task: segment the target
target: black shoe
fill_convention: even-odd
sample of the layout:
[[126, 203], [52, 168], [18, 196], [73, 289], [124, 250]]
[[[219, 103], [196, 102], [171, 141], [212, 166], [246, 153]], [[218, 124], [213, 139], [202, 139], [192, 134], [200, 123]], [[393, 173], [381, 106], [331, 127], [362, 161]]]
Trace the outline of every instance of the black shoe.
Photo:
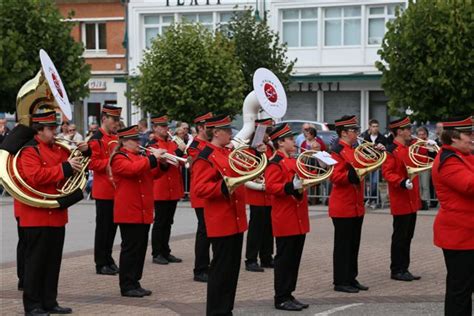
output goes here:
[[112, 270], [110, 266], [103, 266], [99, 268], [96, 268], [96, 273], [102, 275], [115, 275], [118, 273], [114, 270]]
[[432, 201], [431, 203], [430, 201], [429, 207], [432, 208], [436, 208], [438, 206], [438, 202], [434, 201]]
[[208, 282], [208, 274], [204, 272], [199, 274], [194, 275], [194, 281], [206, 283]]
[[402, 272], [398, 272], [400, 273], [391, 274], [391, 279], [401, 281], [408, 281], [406, 282], [412, 281], [414, 280], [412, 275]]
[[159, 256], [154, 257], [152, 261], [153, 263], [158, 264], [165, 265], [169, 264], [169, 262], [166, 258], [161, 255], [157, 255]]
[[129, 297], [135, 297], [140, 298], [144, 296], [145, 294], [141, 290], [137, 289], [133, 289], [121, 293], [122, 296]]
[[261, 261], [260, 267], [265, 268], [274, 268], [274, 260], [272, 259], [269, 261]]
[[28, 312], [25, 312], [25, 316], [49, 316], [50, 314], [46, 311], [41, 308], [36, 308]]
[[19, 292], [20, 291], [23, 291], [23, 282], [19, 281], [18, 284], [17, 288]]
[[306, 304], [301, 302], [295, 298], [293, 298], [292, 301], [294, 304], [300, 306], [304, 309], [308, 308], [309, 306], [309, 304]]
[[420, 210], [429, 210], [428, 202], [426, 201], [422, 201], [422, 206]]
[[366, 291], [370, 288], [361, 284], [356, 280], [354, 280], [351, 284], [351, 286], [358, 289], [364, 291]]
[[348, 293], [358, 293], [359, 291], [359, 289], [355, 287], [348, 285], [335, 285], [334, 287], [334, 291], [336, 291]]
[[143, 296], [149, 296], [153, 293], [151, 292], [153, 291], [145, 289], [141, 287], [137, 289], [139, 291], [143, 293]]
[[181, 263], [183, 260], [180, 258], [175, 257], [175, 256], [170, 254], [167, 258], [168, 262], [173, 263]]
[[52, 308], [47, 310], [48, 313], [53, 314], [70, 314], [72, 313], [72, 309], [68, 307], [62, 307], [58, 305]]
[[258, 263], [254, 262], [246, 264], [246, 270], [252, 272], [264, 272], [264, 269], [259, 266]]
[[304, 308], [302, 306], [298, 305], [296, 305], [292, 300], [288, 300], [282, 303], [276, 304], [275, 303], [275, 308], [279, 310], [292, 311], [300, 311]]
[[414, 280], [420, 280], [421, 278], [421, 276], [419, 276], [411, 274], [411, 272], [407, 271], [404, 273], [407, 274]]
[[118, 266], [114, 263], [114, 264], [109, 265], [109, 268], [117, 273], [119, 273], [119, 271], [120, 271]]

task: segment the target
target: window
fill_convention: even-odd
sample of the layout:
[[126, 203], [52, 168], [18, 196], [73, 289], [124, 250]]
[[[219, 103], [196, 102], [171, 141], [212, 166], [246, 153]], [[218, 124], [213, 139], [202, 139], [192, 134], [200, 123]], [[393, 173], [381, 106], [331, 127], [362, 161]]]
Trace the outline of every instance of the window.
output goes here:
[[145, 46], [148, 50], [151, 46], [152, 40], [159, 35], [164, 34], [169, 27], [174, 21], [174, 15], [149, 15], [144, 17], [144, 32]]
[[309, 8], [302, 10], [296, 9], [282, 10], [282, 37], [283, 42], [287, 43], [288, 47], [313, 47], [317, 46], [318, 40], [317, 36], [318, 24], [318, 8]]
[[391, 20], [395, 19], [395, 13], [397, 7], [404, 8], [404, 3], [394, 4], [384, 6], [368, 7], [368, 45], [379, 45], [382, 43], [384, 35], [386, 31], [386, 23]]
[[349, 46], [360, 45], [361, 37], [361, 7], [357, 6], [352, 6], [350, 7], [341, 7], [327, 8], [324, 10], [325, 14], [324, 18], [325, 24], [325, 46]]
[[186, 13], [181, 15], [181, 19], [183, 22], [194, 23], [200, 23], [205, 27], [212, 32], [214, 29], [214, 22], [213, 13], [211, 12], [209, 13]]
[[229, 30], [228, 27], [228, 25], [232, 18], [234, 14], [233, 12], [223, 12], [219, 14], [219, 30], [224, 34], [225, 34], [230, 37], [232, 35]]
[[82, 34], [83, 42], [85, 46], [86, 50], [93, 51], [107, 50], [106, 41], [106, 23], [84, 23], [83, 25]]

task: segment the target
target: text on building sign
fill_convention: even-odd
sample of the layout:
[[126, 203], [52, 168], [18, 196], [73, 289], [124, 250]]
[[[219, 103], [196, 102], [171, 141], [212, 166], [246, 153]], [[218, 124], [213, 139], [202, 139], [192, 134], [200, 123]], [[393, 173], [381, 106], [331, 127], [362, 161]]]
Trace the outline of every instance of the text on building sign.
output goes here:
[[219, 5], [221, 4], [221, 0], [213, 0], [215, 1], [207, 0], [166, 0], [166, 6], [170, 6], [170, 1], [172, 6], [175, 2], [176, 4], [176, 6], [183, 6], [187, 5], [191, 6], [196, 5], [212, 5], [214, 4]]

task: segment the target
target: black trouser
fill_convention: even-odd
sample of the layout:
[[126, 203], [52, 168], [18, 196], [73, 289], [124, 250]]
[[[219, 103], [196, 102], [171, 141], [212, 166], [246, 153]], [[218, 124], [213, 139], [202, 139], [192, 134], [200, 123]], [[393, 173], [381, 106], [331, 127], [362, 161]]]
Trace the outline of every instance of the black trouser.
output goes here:
[[306, 234], [299, 235], [280, 237], [276, 237], [276, 255], [274, 259], [274, 272], [275, 304], [279, 304], [291, 299], [293, 299], [292, 293], [296, 288], [300, 263], [304, 246]]
[[20, 218], [16, 216], [17, 224], [18, 240], [16, 252], [17, 264], [17, 268], [18, 286], [19, 288], [23, 288], [24, 280], [24, 274], [25, 258], [26, 244], [25, 237], [24, 228], [20, 227]]
[[416, 213], [410, 213], [412, 214], [400, 215], [393, 215], [393, 230], [391, 248], [391, 262], [390, 269], [392, 274], [398, 273], [402, 273], [408, 271], [410, 260], [410, 253], [411, 241], [413, 237], [416, 223]]
[[50, 309], [58, 305], [57, 300], [57, 291], [65, 233], [65, 227], [23, 227], [26, 242], [23, 302], [25, 311], [30, 311], [36, 308]]
[[260, 206], [250, 205], [250, 220], [247, 234], [246, 255], [246, 264], [257, 262], [257, 256], [260, 256], [260, 263], [267, 263], [271, 262], [273, 253], [273, 241], [271, 217], [271, 206]]
[[341, 218], [332, 218], [335, 230], [334, 235], [333, 267], [333, 281], [334, 285], [349, 285], [355, 281], [358, 274], [358, 255], [359, 251], [362, 225], [364, 216], [359, 217]]
[[95, 233], [94, 256], [95, 263], [97, 268], [114, 264], [115, 262], [112, 256], [113, 246], [117, 228], [117, 226], [114, 222], [113, 214], [114, 204], [114, 200], [103, 200], [95, 199], [96, 207], [96, 226]]
[[472, 315], [472, 295], [474, 292], [474, 250], [451, 250], [443, 249], [444, 258], [447, 270], [445, 302], [445, 316], [465, 316]]
[[171, 251], [169, 244], [172, 226], [177, 205], [178, 200], [165, 200], [161, 201], [154, 201], [155, 209], [155, 213], [154, 222], [152, 230], [152, 256], [155, 257], [161, 255], [166, 258], [170, 255]]
[[194, 275], [198, 275], [202, 273], [207, 273], [209, 269], [210, 259], [210, 253], [209, 255], [210, 247], [210, 242], [207, 237], [207, 235], [204, 217], [204, 208], [195, 208], [195, 211], [198, 222], [197, 227], [195, 242], [195, 256]]
[[121, 244], [120, 261], [120, 267], [119, 278], [121, 293], [134, 289], [140, 288], [141, 286], [139, 282], [142, 277], [143, 270], [147, 247], [148, 241], [148, 236], [150, 225], [148, 224], [120, 224], [120, 231], [122, 240]]
[[207, 289], [207, 315], [232, 315], [234, 304], [237, 286], [240, 267], [243, 238], [243, 233], [239, 233], [231, 236], [209, 238], [212, 246], [213, 256], [209, 270], [209, 275]]

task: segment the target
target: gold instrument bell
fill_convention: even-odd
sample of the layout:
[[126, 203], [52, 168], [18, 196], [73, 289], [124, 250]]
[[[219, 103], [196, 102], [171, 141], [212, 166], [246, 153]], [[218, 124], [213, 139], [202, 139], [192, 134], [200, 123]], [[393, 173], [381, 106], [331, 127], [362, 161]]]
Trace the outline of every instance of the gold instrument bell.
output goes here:
[[353, 166], [360, 180], [370, 173], [380, 168], [385, 161], [387, 157], [386, 152], [381, 150], [377, 149], [375, 144], [366, 141], [359, 137], [357, 138], [363, 142], [358, 146], [357, 146], [354, 152], [354, 156], [356, 163], [357, 161], [358, 166]]
[[427, 155], [430, 150], [434, 152], [434, 153], [438, 153], [440, 149], [437, 145], [431, 145], [426, 141], [419, 138], [414, 137], [417, 141], [409, 146], [409, 156], [410, 162], [415, 166], [406, 166], [407, 173], [410, 180], [412, 180], [420, 173], [427, 170], [430, 170], [434, 162], [434, 158]]
[[298, 155], [296, 163], [298, 174], [302, 181], [303, 189], [320, 183], [328, 179], [331, 175], [333, 173], [334, 167], [333, 165], [329, 166], [325, 166], [319, 163], [317, 159], [313, 156], [319, 151], [313, 150], [307, 150]]
[[60, 111], [68, 119], [72, 118], [71, 107], [61, 79], [52, 61], [44, 50], [40, 50], [41, 68], [37, 75], [22, 86], [17, 96], [16, 112], [19, 123], [5, 139], [0, 150], [0, 180], [6, 191], [16, 199], [30, 206], [44, 208], [63, 208], [69, 206], [83, 198], [82, 190], [86, 187], [87, 179], [85, 172], [89, 163], [89, 157], [84, 157], [78, 149], [72, 150], [70, 146], [62, 141], [56, 139], [56, 144], [70, 152], [70, 157], [81, 157], [82, 169], [67, 179], [64, 184], [57, 188], [57, 193], [53, 194], [42, 192], [34, 189], [20, 176], [16, 163], [24, 145], [33, 138], [34, 132], [30, 127], [32, 114], [49, 111]]

